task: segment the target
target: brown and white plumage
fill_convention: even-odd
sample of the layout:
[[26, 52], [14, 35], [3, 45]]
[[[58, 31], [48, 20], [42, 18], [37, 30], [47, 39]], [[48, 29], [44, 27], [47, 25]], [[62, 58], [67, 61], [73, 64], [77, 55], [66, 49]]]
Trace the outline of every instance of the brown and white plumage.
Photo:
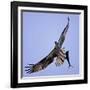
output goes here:
[[55, 62], [56, 66], [59, 66], [64, 63], [64, 62], [66, 58], [66, 54], [64, 49], [60, 49], [57, 55], [56, 60], [56, 64]]
[[53, 50], [45, 57], [41, 60], [35, 64], [30, 64], [24, 67], [27, 69], [25, 69], [26, 73], [30, 73], [29, 74], [40, 71], [41, 70], [43, 70], [51, 64], [55, 59], [56, 57], [56, 64], [55, 62], [56, 66], [58, 66], [64, 63], [64, 62], [66, 58], [70, 67], [71, 65], [69, 59], [69, 52], [67, 51], [66, 53], [65, 51], [62, 47], [63, 42], [64, 44], [65, 37], [69, 27], [69, 16], [68, 18], [68, 22], [66, 26], [61, 34], [60, 38], [59, 39], [57, 43], [55, 40], [55, 46]]

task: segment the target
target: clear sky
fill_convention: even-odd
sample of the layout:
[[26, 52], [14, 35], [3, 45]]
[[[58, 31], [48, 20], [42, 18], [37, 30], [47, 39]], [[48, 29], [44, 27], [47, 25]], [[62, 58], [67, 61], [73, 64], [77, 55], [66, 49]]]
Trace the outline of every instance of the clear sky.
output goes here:
[[[24, 77], [29, 76], [29, 77], [36, 76], [43, 76], [60, 75], [64, 75], [79, 74], [79, 14], [56, 13], [52, 13], [36, 12], [23, 12], [23, 61], [23, 75]], [[56, 68], [55, 61], [51, 64], [45, 69], [41, 71], [35, 73], [29, 74], [28, 75], [25, 71], [25, 66], [29, 64], [34, 64], [38, 62], [47, 55], [52, 50], [55, 45], [54, 42], [58, 40], [60, 36], [60, 35], [67, 23], [67, 18], [69, 15], [70, 21], [70, 22], [69, 28], [65, 41], [63, 45], [64, 46], [66, 51], [69, 50], [70, 57], [70, 61], [73, 67], [69, 68], [68, 69], [68, 64], [66, 60], [65, 60], [64, 64]]]

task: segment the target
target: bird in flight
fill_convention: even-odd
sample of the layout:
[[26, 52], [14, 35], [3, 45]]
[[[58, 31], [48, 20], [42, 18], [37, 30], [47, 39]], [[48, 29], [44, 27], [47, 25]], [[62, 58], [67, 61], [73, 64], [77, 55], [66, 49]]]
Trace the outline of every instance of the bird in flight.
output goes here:
[[64, 43], [67, 32], [69, 28], [69, 22], [70, 20], [68, 16], [68, 20], [67, 24], [64, 29], [60, 36], [59, 40], [57, 41], [55, 41], [55, 46], [49, 54], [41, 60], [35, 64], [27, 64], [29, 65], [25, 66], [25, 69], [26, 73], [30, 74], [33, 73], [38, 72], [45, 69], [46, 68], [55, 60], [56, 60], [55, 65], [58, 66], [59, 66], [64, 63], [64, 62], [66, 59], [69, 65], [70, 68], [71, 65], [69, 59], [69, 51], [65, 51], [64, 47], [63, 49], [62, 47], [63, 43]]

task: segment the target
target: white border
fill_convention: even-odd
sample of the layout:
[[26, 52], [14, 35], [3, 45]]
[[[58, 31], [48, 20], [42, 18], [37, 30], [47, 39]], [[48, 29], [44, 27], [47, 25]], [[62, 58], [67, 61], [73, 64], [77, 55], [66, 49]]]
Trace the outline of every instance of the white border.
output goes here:
[[[20, 7], [19, 5], [18, 10], [18, 83], [27, 83], [38, 82], [53, 81], [62, 81], [66, 80], [64, 81], [69, 80], [78, 80], [82, 79], [80, 80], [84, 79], [84, 56], [83, 58], [84, 54], [84, 44], [83, 46], [84, 40], [84, 31], [83, 33], [84, 29], [84, 11], [82, 10], [66, 9], [56, 9], [52, 8], [54, 9], [50, 8], [43, 8], [29, 7]], [[30, 77], [21, 78], [21, 56], [20, 58], [21, 54], [21, 10], [33, 10], [37, 11], [35, 10], [45, 11], [49, 11], [64, 12], [76, 12], [81, 13], [80, 16], [80, 23], [81, 27], [80, 25], [79, 37], [80, 35], [79, 39], [80, 45], [79, 43], [80, 47], [79, 45], [80, 49], [79, 47], [80, 51], [79, 53], [80, 57], [80, 60], [79, 58], [80, 62], [80, 74], [78, 75], [67, 75], [53, 76], [44, 76], [36, 77], [32, 77], [28, 78]]]

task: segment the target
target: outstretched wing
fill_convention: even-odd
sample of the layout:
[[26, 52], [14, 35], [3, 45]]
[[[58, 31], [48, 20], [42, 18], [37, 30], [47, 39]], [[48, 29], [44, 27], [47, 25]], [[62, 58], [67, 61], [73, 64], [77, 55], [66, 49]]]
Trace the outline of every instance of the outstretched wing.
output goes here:
[[53, 50], [44, 58], [37, 63], [35, 64], [30, 64], [24, 68], [26, 68], [25, 72], [26, 71], [28, 73], [38, 72], [39, 71], [44, 69], [54, 61], [54, 57], [56, 57], [59, 49], [61, 49], [63, 43], [65, 39], [66, 34], [69, 27], [69, 16], [68, 18], [68, 22], [66, 26], [61, 34], [60, 38], [59, 38], [58, 42], [55, 42], [55, 46]]
[[26, 68], [26, 70], [25, 71], [30, 74], [31, 73], [37, 72], [44, 69], [54, 61], [54, 57], [56, 56], [55, 53], [55, 47], [48, 55], [37, 63], [35, 64], [30, 64], [24, 68]]
[[66, 34], [68, 30], [69, 26], [69, 22], [70, 20], [68, 16], [68, 22], [66, 26], [61, 34], [60, 39], [59, 37], [58, 44], [59, 48], [61, 48], [64, 42]]

